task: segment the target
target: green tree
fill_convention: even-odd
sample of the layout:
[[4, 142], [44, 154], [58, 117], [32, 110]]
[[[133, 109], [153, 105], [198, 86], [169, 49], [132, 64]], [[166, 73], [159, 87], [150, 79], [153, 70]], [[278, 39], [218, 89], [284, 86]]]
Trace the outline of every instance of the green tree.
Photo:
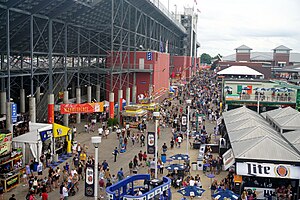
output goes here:
[[202, 64], [211, 64], [211, 59], [212, 59], [210, 55], [205, 53], [203, 53], [200, 58]]

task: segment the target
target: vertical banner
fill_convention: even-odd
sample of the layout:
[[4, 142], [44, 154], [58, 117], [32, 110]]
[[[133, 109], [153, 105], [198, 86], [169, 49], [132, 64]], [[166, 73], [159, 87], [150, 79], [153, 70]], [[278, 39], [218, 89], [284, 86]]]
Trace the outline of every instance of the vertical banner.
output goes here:
[[147, 139], [147, 154], [155, 154], [155, 132], [148, 132]]
[[114, 118], [114, 102], [109, 102], [109, 116], [110, 118]]
[[12, 105], [11, 103], [11, 113], [12, 123], [16, 123], [17, 121], [17, 104], [13, 103]]
[[86, 166], [85, 181], [85, 196], [92, 197], [94, 196], [94, 183], [95, 185], [94, 180], [94, 166], [92, 165], [87, 164]]
[[48, 123], [50, 124], [54, 123], [54, 104], [48, 104]]

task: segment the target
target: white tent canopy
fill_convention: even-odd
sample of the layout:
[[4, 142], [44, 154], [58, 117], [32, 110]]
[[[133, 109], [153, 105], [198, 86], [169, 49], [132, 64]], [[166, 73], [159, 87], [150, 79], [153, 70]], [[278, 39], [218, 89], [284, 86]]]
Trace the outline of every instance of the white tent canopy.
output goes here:
[[28, 144], [33, 157], [38, 161], [42, 151], [42, 142], [40, 137], [39, 132], [48, 130], [52, 130], [52, 124], [34, 123], [29, 123], [29, 132], [14, 138], [13, 137], [12, 143], [14, 148], [18, 148], [16, 147], [22, 148], [23, 152], [23, 161], [27, 160], [26, 159], [26, 144]]
[[217, 74], [220, 75], [240, 75], [257, 76], [264, 76], [263, 74], [249, 67], [245, 66], [232, 66], [230, 67], [229, 67], [218, 72]]

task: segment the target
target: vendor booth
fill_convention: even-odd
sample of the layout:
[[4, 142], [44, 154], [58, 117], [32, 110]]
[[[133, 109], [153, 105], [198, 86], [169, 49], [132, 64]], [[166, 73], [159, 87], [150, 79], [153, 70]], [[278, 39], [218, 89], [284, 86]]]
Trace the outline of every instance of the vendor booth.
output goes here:
[[52, 124], [36, 123], [29, 123], [29, 132], [14, 138], [13, 139], [13, 147], [16, 148], [21, 148], [22, 150], [23, 156], [24, 154], [23, 161], [24, 163], [28, 163], [32, 160], [36, 161], [34, 162], [39, 162], [40, 159], [39, 159], [41, 155], [50, 149], [51, 153], [52, 152], [51, 148], [52, 134]]
[[23, 156], [21, 149], [12, 149], [12, 133], [11, 133], [7, 131], [0, 131], [0, 180], [3, 186], [4, 191], [6, 192], [16, 187], [20, 182], [20, 177], [24, 170], [24, 164], [22, 160], [22, 156]]
[[[53, 126], [53, 150], [54, 154], [57, 157], [62, 154], [69, 153], [71, 153], [71, 146], [72, 136], [72, 132], [70, 128], [59, 124], [54, 123]], [[56, 157], [56, 159], [53, 160], [56, 161], [57, 159]]]
[[141, 108], [143, 107], [136, 105], [131, 105], [129, 106], [125, 106], [125, 110], [122, 113], [122, 114], [124, 125], [129, 124], [130, 128], [137, 128], [138, 124], [142, 122], [143, 118], [146, 118], [147, 114], [147, 111]]
[[235, 187], [236, 191], [241, 191], [246, 190], [248, 194], [255, 192], [257, 196], [257, 199], [273, 198], [284, 199], [299, 199], [300, 157], [299, 151], [292, 141], [288, 142], [289, 138], [283, 135], [264, 120], [264, 118], [255, 112], [245, 107], [241, 107], [224, 113], [223, 114], [226, 130], [225, 137], [227, 138], [230, 145], [228, 145], [229, 150], [223, 154], [223, 160], [225, 165], [225, 169], [233, 165], [235, 166], [235, 173], [242, 178], [242, 182], [236, 182]]

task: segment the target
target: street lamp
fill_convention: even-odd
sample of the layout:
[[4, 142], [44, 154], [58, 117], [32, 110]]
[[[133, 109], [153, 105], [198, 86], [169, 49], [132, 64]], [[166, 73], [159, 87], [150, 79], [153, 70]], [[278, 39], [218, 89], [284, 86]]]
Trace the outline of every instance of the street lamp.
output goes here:
[[186, 102], [188, 106], [187, 113], [187, 148], [186, 146], [187, 150], [186, 148], [187, 155], [189, 155], [189, 125], [190, 121], [189, 117], [190, 119], [189, 115], [190, 105], [192, 101], [189, 99], [187, 99]]
[[95, 200], [99, 199], [98, 198], [98, 149], [99, 145], [101, 142], [101, 137], [99, 136], [93, 136], [95, 137], [91, 137], [91, 141], [95, 148], [95, 162], [94, 169], [95, 173], [94, 171], [95, 177], [94, 175], [95, 179], [93, 180], [95, 180], [94, 185], [94, 194]]
[[158, 157], [158, 135], [157, 131], [158, 125], [158, 121], [160, 114], [160, 112], [153, 112], [153, 116], [155, 119], [155, 179], [157, 179], [158, 171], [157, 167]]

